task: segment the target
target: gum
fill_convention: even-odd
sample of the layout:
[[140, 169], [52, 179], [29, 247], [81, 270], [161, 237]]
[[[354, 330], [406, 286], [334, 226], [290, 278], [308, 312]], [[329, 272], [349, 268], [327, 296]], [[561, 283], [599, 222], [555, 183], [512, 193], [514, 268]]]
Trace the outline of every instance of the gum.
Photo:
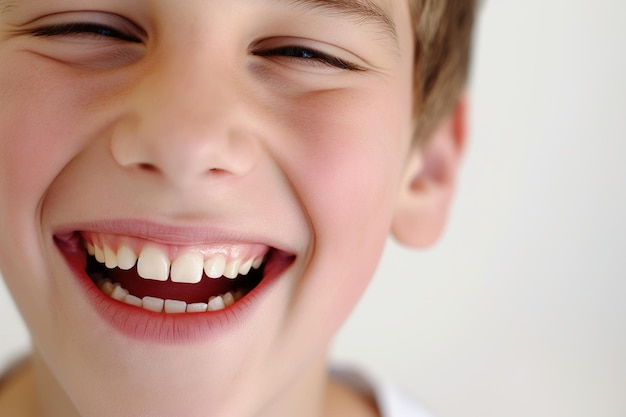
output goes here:
[[243, 242], [213, 242], [200, 245], [169, 245], [162, 243], [134, 237], [111, 234], [107, 234], [87, 232], [79, 232], [83, 242], [91, 244], [103, 249], [106, 244], [112, 251], [117, 252], [118, 248], [123, 245], [128, 246], [137, 256], [146, 245], [155, 246], [169, 256], [170, 260], [174, 260], [179, 256], [185, 253], [192, 252], [202, 253], [204, 260], [216, 255], [221, 255], [225, 257], [227, 262], [236, 259], [246, 260], [259, 258], [266, 255], [270, 249], [268, 245]]

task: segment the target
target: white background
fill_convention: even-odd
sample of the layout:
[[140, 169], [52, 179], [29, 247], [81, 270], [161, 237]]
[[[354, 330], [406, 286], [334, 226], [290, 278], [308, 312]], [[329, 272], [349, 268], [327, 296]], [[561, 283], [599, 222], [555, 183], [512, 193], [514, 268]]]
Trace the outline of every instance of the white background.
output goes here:
[[[392, 379], [443, 417], [626, 416], [626, 276], [626, 187], [626, 3], [622, 0], [489, 0], [483, 10], [477, 34], [471, 89], [473, 98], [472, 135], [451, 222], [441, 242], [432, 250], [417, 254], [391, 243], [372, 286], [334, 344], [333, 359], [363, 365]], [[28, 348], [28, 338], [4, 288], [0, 285], [0, 367]]]

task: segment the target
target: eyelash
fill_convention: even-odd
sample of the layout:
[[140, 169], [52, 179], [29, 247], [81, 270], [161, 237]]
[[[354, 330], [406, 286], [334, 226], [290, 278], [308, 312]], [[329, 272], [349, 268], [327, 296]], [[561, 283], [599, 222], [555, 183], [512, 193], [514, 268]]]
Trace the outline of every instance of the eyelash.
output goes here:
[[359, 66], [337, 57], [329, 55], [315, 49], [297, 46], [287, 46], [283, 47], [273, 48], [272, 49], [253, 52], [253, 55], [267, 57], [279, 56], [316, 62], [332, 67], [344, 70], [353, 71], [362, 71], [363, 69]]
[[100, 37], [111, 38], [134, 43], [142, 43], [141, 39], [137, 37], [118, 30], [106, 25], [91, 23], [68, 23], [66, 24], [62, 24], [47, 26], [35, 29], [31, 32], [34, 36], [43, 37], [50, 37], [70, 35], [77, 35], [81, 34], [86, 35], [92, 35], [96, 37]]
[[[52, 25], [35, 29], [31, 31], [32, 35], [39, 37], [49, 37], [73, 35], [91, 35], [98, 37], [111, 38], [134, 43], [142, 43], [141, 39], [133, 35], [118, 30], [109, 26], [93, 23], [72, 23]], [[275, 57], [277, 56], [290, 58], [298, 60], [310, 61], [343, 70], [352, 71], [363, 71], [362, 67], [342, 59], [311, 48], [296, 46], [286, 46], [252, 52], [253, 55], [264, 57]]]

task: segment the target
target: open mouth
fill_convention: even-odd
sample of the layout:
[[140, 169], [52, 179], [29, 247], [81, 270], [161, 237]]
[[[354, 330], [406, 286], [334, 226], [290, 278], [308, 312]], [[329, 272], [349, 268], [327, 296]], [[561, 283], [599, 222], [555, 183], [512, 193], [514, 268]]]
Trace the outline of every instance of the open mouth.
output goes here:
[[268, 269], [275, 270], [271, 265], [276, 263], [282, 269], [294, 258], [277, 249], [261, 244], [223, 242], [189, 246], [172, 246], [137, 238], [118, 235], [86, 232], [76, 232], [66, 239], [57, 239], [61, 247], [73, 246], [75, 251], [81, 251], [85, 259], [85, 271], [91, 280], [104, 294], [120, 302], [156, 313], [199, 313], [223, 310], [237, 303], [258, 286], [267, 274]]

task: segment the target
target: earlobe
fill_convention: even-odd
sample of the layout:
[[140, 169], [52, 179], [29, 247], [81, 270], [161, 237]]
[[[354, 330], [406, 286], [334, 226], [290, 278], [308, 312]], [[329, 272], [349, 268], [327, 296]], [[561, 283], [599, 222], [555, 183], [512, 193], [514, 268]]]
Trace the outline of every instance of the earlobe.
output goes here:
[[392, 234], [400, 243], [417, 248], [429, 247], [441, 236], [446, 224], [449, 210], [456, 186], [457, 177], [467, 138], [467, 96], [464, 95], [459, 101], [451, 114], [442, 121], [423, 146], [414, 148], [409, 157], [399, 195], [392, 225]]

